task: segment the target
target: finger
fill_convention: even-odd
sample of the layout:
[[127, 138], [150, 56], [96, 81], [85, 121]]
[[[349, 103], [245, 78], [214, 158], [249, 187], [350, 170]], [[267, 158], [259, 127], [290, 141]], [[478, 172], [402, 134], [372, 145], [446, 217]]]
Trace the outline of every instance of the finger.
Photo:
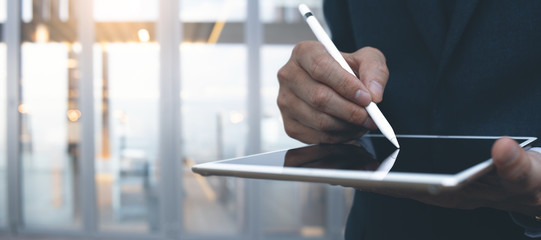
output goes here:
[[[317, 110], [312, 107], [292, 93], [282, 88], [279, 92], [279, 96], [277, 100], [277, 103], [282, 114], [301, 123], [301, 124], [309, 127], [315, 130], [320, 131], [336, 132], [345, 131], [360, 130], [361, 127], [339, 119], [328, 114]], [[364, 124], [368, 127], [372, 127], [372, 122], [367, 119]]]
[[345, 54], [346, 59], [353, 69], [358, 69], [357, 75], [358, 75], [364, 86], [368, 88], [373, 101], [377, 103], [381, 102], [383, 95], [384, 89], [387, 83], [389, 76], [389, 71], [386, 64], [386, 60], [383, 54], [377, 49], [370, 47], [365, 47], [352, 54]]
[[[362, 126], [363, 124], [367, 124], [367, 120], [369, 116], [366, 110], [362, 107], [346, 99], [331, 88], [312, 79], [310, 75], [304, 72], [299, 72], [296, 81], [292, 81], [288, 87], [290, 91], [294, 93], [297, 97], [314, 109], [312, 112], [322, 112], [334, 117], [355, 125]], [[322, 129], [321, 127], [311, 125], [317, 129]], [[310, 117], [319, 117], [313, 115]]]
[[[293, 51], [293, 56], [297, 56], [296, 61], [311, 77], [313, 79], [331, 88], [346, 99], [362, 106], [366, 106], [373, 100], [368, 89], [358, 78], [347, 71], [340, 66], [325, 49], [320, 43], [314, 42], [302, 42], [297, 45]], [[311, 52], [311, 54], [300, 54], [303, 52]]]
[[288, 124], [284, 124], [286, 133], [291, 137], [300, 141], [308, 144], [319, 143], [339, 143], [344, 142], [361, 137], [367, 130], [363, 130], [356, 132], [352, 131], [340, 132], [327, 132], [317, 131], [309, 127], [303, 125], [297, 121], [292, 119], [288, 119]]
[[523, 148], [519, 146], [517, 142], [510, 138], [504, 137], [495, 142], [492, 149], [492, 157], [498, 173], [502, 180], [502, 184], [511, 191], [518, 192], [526, 192], [531, 191], [539, 186], [541, 182], [541, 178], [540, 174], [536, 174], [541, 170], [539, 163], [541, 157], [536, 152], [526, 152]]

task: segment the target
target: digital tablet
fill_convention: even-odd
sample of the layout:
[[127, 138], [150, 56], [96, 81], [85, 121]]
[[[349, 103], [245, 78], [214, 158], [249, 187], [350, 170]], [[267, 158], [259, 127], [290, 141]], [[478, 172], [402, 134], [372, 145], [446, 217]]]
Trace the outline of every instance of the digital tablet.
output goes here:
[[[396, 135], [401, 147], [397, 149], [384, 137], [380, 135], [367, 135], [352, 144], [321, 144], [302, 147], [195, 165], [191, 170], [204, 176], [213, 175], [231, 176], [248, 178], [299, 181], [324, 183], [361, 189], [398, 189], [412, 191], [426, 191], [433, 194], [457, 189], [492, 169], [491, 149], [494, 142], [501, 137], [483, 136], [441, 136], [419, 135]], [[513, 137], [523, 148], [527, 148], [537, 139], [534, 137]]]

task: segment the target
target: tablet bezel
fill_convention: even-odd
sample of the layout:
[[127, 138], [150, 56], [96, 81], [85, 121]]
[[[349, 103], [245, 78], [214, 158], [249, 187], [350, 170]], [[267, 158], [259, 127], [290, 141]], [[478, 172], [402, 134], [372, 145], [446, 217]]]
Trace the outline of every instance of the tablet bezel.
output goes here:
[[[459, 188], [468, 182], [475, 179], [491, 170], [493, 166], [491, 158], [465, 169], [455, 174], [414, 173], [396, 172], [390, 172], [383, 178], [380, 177], [376, 178], [373, 171], [351, 170], [319, 169], [307, 168], [268, 166], [241, 164], [220, 164], [221, 162], [263, 155], [276, 154], [278, 158], [284, 158], [288, 149], [240, 157], [199, 164], [192, 167], [192, 171], [205, 176], [214, 175], [261, 179], [296, 181], [325, 183], [329, 184], [368, 190], [375, 189], [383, 189], [388, 190], [399, 189], [411, 191], [426, 191], [433, 194], [454, 190]], [[502, 136], [462, 136], [440, 135], [397, 135], [398, 138], [440, 138], [463, 139], [491, 139], [496, 140]], [[529, 146], [538, 138], [532, 137], [510, 136], [516, 140], [520, 140], [519, 145], [524, 148]], [[380, 135], [365, 135], [371, 137], [383, 137]]]

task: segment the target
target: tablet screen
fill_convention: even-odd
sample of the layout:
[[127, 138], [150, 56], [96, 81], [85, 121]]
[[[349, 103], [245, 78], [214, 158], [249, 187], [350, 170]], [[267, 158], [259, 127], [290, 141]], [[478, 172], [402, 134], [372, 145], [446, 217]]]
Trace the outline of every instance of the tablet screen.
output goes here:
[[[336, 169], [371, 171], [382, 171], [421, 173], [454, 174], [464, 170], [478, 163], [485, 161], [490, 158], [491, 148], [497, 138], [465, 138], [443, 137], [439, 138], [417, 137], [397, 137], [401, 147], [398, 151], [386, 138], [379, 136], [364, 137], [358, 144], [321, 144], [293, 149], [220, 162], [220, 164], [243, 164], [267, 166]], [[528, 139], [515, 138], [519, 143]]]

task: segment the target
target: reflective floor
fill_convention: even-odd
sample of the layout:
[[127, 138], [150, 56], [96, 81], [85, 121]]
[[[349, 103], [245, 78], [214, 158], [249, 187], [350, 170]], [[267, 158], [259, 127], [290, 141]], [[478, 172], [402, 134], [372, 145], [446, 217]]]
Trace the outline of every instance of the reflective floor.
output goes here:
[[[204, 177], [194, 174], [186, 167], [183, 172], [183, 206], [181, 206], [183, 219], [183, 232], [190, 234], [199, 234], [225, 236], [241, 235], [246, 229], [246, 217], [250, 210], [246, 205], [246, 197], [258, 195], [258, 206], [255, 213], [261, 220], [261, 229], [265, 235], [284, 235], [310, 237], [323, 237], [326, 233], [326, 219], [328, 219], [326, 208], [328, 197], [327, 186], [322, 184], [299, 183], [279, 181], [258, 181], [260, 191], [246, 191], [246, 185], [249, 180], [226, 177]], [[100, 232], [159, 232], [159, 197], [156, 193], [156, 185], [145, 185], [143, 181], [134, 181], [127, 184], [121, 180], [100, 176], [96, 180], [98, 206], [101, 213], [99, 220]], [[73, 175], [70, 171], [58, 170], [49, 171], [27, 168], [25, 179], [24, 208], [26, 228], [33, 229], [47, 227], [57, 229], [77, 229], [81, 227], [79, 206], [73, 182]], [[6, 213], [6, 199], [0, 196], [0, 213]], [[0, 222], [5, 226], [6, 217], [2, 216]], [[5, 185], [0, 184], [0, 191], [5, 192]], [[348, 189], [341, 192], [348, 198]], [[0, 175], [5, 174], [0, 170]]]

